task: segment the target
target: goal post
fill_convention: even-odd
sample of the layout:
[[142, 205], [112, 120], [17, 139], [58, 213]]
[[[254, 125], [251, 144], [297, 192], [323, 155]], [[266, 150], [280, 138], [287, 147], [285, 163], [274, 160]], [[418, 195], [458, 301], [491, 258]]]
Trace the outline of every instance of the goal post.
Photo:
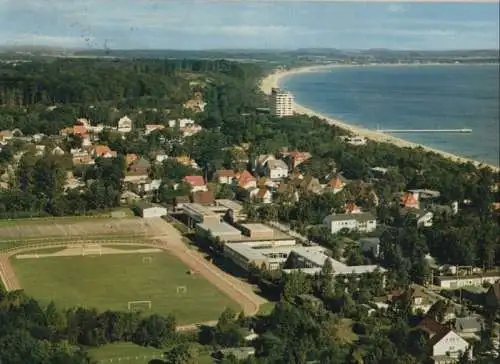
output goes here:
[[186, 294], [187, 292], [187, 287], [185, 286], [177, 286], [176, 290], [177, 294]]
[[136, 301], [127, 301], [128, 311], [131, 311], [135, 305], [136, 306], [142, 307], [147, 306], [150, 311], [152, 306], [152, 301], [148, 300], [140, 300]]
[[142, 257], [142, 263], [152, 263], [152, 259], [153, 261], [152, 257], [148, 256], [144, 256], [146, 257]]

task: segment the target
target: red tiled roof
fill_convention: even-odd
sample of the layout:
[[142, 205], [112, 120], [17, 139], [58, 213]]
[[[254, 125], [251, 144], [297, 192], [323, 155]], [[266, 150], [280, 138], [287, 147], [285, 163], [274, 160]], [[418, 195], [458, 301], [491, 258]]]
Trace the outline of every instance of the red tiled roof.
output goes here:
[[249, 183], [256, 180], [254, 176], [249, 172], [246, 170], [239, 175], [238, 180], [238, 184], [241, 186], [243, 186]]
[[204, 186], [205, 184], [204, 178], [201, 176], [185, 176], [183, 180], [191, 185], [191, 186], [195, 187], [200, 186]]
[[73, 133], [76, 135], [82, 136], [87, 135], [88, 131], [86, 126], [80, 125], [74, 125], [73, 128]]
[[113, 152], [108, 146], [104, 145], [98, 145], [94, 146], [94, 153], [98, 156], [102, 156], [109, 153], [112, 154], [116, 154], [116, 152]]
[[401, 197], [401, 204], [406, 205], [413, 205], [418, 204], [418, 201], [412, 193], [408, 192]]
[[337, 176], [335, 177], [329, 181], [328, 185], [333, 188], [339, 189], [337, 188], [342, 188], [344, 185], [343, 181]]

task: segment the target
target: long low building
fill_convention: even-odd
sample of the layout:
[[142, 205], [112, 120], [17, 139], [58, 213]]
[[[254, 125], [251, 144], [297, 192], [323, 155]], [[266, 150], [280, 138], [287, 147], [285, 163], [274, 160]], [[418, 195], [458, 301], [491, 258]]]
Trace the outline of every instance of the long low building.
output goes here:
[[487, 273], [482, 275], [454, 276], [436, 276], [435, 278], [436, 284], [442, 288], [447, 289], [455, 289], [464, 287], [481, 286], [485, 283], [493, 284], [499, 280], [500, 280], [500, 271], [495, 273]]
[[202, 236], [209, 236], [213, 238], [217, 238], [224, 242], [238, 240], [242, 237], [241, 231], [230, 225], [224, 222], [206, 221], [208, 222], [200, 223], [196, 224], [195, 230], [197, 235]]
[[283, 268], [284, 264], [288, 261], [290, 256], [293, 254], [294, 268], [282, 270], [289, 273], [299, 269], [307, 274], [315, 274], [320, 272], [326, 260], [329, 259], [332, 264], [335, 275], [341, 275], [362, 274], [376, 271], [385, 272], [385, 269], [375, 265], [348, 266], [334, 259], [330, 258], [327, 254], [327, 249], [320, 246], [305, 246], [293, 243], [271, 243], [267, 241], [255, 241], [251, 242], [238, 242], [224, 244], [224, 255], [246, 270], [252, 265], [272, 270]]

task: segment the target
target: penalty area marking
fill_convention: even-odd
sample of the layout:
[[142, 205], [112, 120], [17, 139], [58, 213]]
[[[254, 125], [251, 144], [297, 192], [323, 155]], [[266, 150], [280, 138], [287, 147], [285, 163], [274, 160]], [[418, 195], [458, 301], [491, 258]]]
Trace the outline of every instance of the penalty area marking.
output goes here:
[[128, 304], [128, 310], [131, 311], [133, 305], [143, 305], [147, 304], [148, 305], [148, 309], [151, 310], [152, 305], [152, 301], [148, 300], [139, 300], [137, 301], [128, 301], [127, 306]]

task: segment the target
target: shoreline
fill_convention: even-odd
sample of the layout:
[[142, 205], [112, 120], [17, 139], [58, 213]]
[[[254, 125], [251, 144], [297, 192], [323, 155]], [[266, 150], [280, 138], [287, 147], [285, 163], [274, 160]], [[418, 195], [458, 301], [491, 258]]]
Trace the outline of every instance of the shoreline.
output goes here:
[[[491, 164], [474, 160], [469, 158], [458, 156], [454, 154], [430, 147], [409, 141], [373, 130], [349, 124], [347, 122], [322, 114], [295, 102], [294, 107], [295, 113], [323, 119], [327, 124], [335, 126], [357, 135], [378, 143], [389, 143], [397, 146], [401, 148], [417, 148], [419, 147], [428, 152], [432, 152], [458, 163], [471, 163], [478, 167], [488, 167], [498, 172], [500, 168]], [[332, 65], [323, 65], [302, 67], [285, 70], [278, 70], [266, 76], [260, 81], [259, 88], [266, 94], [270, 94], [273, 88], [279, 88], [282, 80], [286, 77], [306, 73], [313, 73], [334, 68], [347, 67], [374, 67], [378, 66], [385, 67], [394, 67], [409, 66], [413, 67], [428, 66], [440, 66], [440, 64], [405, 64], [347, 65], [330, 64]], [[453, 65], [449, 66], [461, 66], [461, 64]]]

